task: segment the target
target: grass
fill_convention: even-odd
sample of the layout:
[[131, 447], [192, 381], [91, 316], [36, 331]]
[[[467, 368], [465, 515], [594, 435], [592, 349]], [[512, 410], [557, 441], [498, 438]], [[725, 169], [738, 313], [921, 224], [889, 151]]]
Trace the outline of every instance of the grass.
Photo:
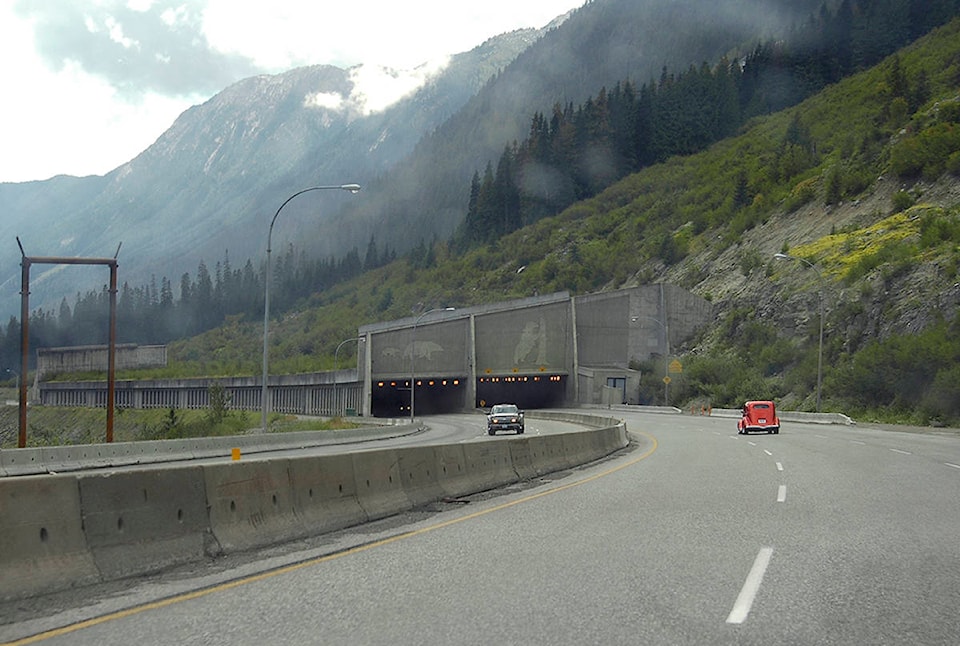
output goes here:
[[[246, 411], [227, 411], [218, 422], [209, 410], [133, 409], [116, 409], [114, 419], [114, 442], [121, 442], [239, 435], [260, 432], [260, 414]], [[104, 443], [106, 438], [106, 409], [30, 406], [27, 417], [27, 447], [36, 447]], [[339, 418], [309, 418], [273, 413], [269, 418], [268, 429], [270, 433], [305, 431], [321, 431], [359, 427], [359, 423]], [[19, 429], [18, 407], [13, 405], [0, 406], [0, 449], [17, 448]]]

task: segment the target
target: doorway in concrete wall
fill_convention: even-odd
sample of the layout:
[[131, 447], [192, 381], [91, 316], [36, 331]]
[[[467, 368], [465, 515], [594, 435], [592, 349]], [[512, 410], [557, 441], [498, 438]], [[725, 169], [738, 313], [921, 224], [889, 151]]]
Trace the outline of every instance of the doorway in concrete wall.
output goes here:
[[560, 374], [538, 374], [534, 375], [485, 376], [478, 378], [476, 407], [487, 408], [498, 403], [514, 403], [523, 409], [532, 409], [558, 407], [565, 401], [566, 375]]
[[[466, 408], [466, 380], [461, 377], [417, 377], [414, 401], [416, 416], [460, 412]], [[410, 377], [404, 379], [380, 380], [372, 384], [371, 399], [371, 414], [375, 417], [404, 417], [410, 415]]]

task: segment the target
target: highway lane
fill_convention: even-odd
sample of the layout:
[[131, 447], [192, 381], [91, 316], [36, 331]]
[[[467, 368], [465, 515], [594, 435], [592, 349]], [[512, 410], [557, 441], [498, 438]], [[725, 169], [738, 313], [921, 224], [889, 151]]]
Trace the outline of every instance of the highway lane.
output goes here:
[[[246, 559], [144, 580], [125, 589], [54, 600], [59, 612], [42, 612], [42, 599], [15, 623], [0, 626], [0, 640], [65, 626], [65, 632], [40, 636], [48, 644], [398, 644], [447, 643], [470, 644], [960, 644], [960, 513], [960, 438], [880, 431], [867, 428], [785, 424], [780, 435], [736, 435], [735, 420], [620, 412], [637, 439], [632, 449], [598, 464], [499, 493], [474, 496], [469, 504], [450, 504], [342, 532], [284, 550], [267, 550]], [[482, 441], [512, 441], [504, 435]]]

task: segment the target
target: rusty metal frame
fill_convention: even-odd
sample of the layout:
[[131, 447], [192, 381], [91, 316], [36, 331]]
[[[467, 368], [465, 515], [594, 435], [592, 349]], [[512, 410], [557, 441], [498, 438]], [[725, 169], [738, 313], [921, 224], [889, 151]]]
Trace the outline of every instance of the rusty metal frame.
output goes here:
[[113, 442], [114, 411], [115, 405], [116, 319], [117, 277], [119, 246], [113, 258], [41, 257], [31, 257], [26, 255], [18, 236], [17, 242], [22, 255], [21, 318], [21, 375], [19, 387], [19, 421], [18, 448], [26, 448], [27, 432], [27, 384], [29, 349], [29, 293], [30, 269], [33, 264], [105, 265], [110, 267], [110, 284], [109, 288], [110, 302], [108, 357], [106, 443]]

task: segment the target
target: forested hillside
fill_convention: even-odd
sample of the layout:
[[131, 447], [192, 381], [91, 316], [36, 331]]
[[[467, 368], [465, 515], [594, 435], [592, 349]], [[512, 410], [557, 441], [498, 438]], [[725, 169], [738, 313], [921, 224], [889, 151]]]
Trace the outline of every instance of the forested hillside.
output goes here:
[[[280, 325], [272, 355], [276, 372], [329, 368], [333, 348], [363, 323], [406, 316], [424, 306], [472, 304], [564, 289], [580, 293], [663, 280], [678, 283], [716, 302], [719, 318], [697, 345], [683, 349], [684, 376], [675, 393], [725, 406], [762, 392], [795, 407], [812, 409], [816, 377], [818, 296], [826, 299], [824, 406], [945, 422], [960, 418], [960, 352], [957, 326], [960, 204], [960, 22], [954, 21], [870, 69], [836, 83], [805, 70], [830, 68], [814, 62], [836, 54], [836, 40], [826, 37], [844, 11], [822, 12], [791, 40], [759, 45], [737, 65], [728, 61], [671, 72], [636, 90], [626, 81], [552, 115], [531, 114], [530, 138], [507, 146], [496, 166], [474, 177], [474, 198], [463, 208], [471, 214], [455, 241], [435, 240], [396, 260], [375, 241], [348, 263], [314, 262], [290, 250], [279, 272], [288, 303], [297, 303]], [[226, 326], [172, 348], [177, 370], [217, 374], [254, 374], [257, 364], [259, 273], [252, 268], [228, 269], [226, 262], [180, 288], [198, 301], [146, 295], [148, 317], [162, 322], [161, 300], [170, 312], [191, 305], [229, 317]], [[565, 141], [573, 153], [568, 164], [551, 164], [569, 188], [563, 199], [546, 205], [516, 169], [546, 166], [543, 155]], [[776, 106], [778, 81], [800, 73], [824, 91], [794, 107], [765, 117], [757, 106]], [[591, 165], [597, 145], [619, 153], [598, 157], [623, 163], [600, 166], [613, 184], [606, 189]], [[237, 307], [224, 297], [245, 280], [246, 307]], [[649, 374], [648, 397], [655, 402], [658, 378], [654, 366], [637, 366]], [[776, 251], [805, 259], [816, 272], [799, 263], [774, 262]], [[730, 123], [704, 116], [717, 113], [732, 115]], [[47, 330], [65, 329], [50, 315]], [[67, 307], [58, 318], [77, 315]], [[502, 195], [519, 196], [507, 205]], [[723, 139], [725, 128], [738, 135]]]

